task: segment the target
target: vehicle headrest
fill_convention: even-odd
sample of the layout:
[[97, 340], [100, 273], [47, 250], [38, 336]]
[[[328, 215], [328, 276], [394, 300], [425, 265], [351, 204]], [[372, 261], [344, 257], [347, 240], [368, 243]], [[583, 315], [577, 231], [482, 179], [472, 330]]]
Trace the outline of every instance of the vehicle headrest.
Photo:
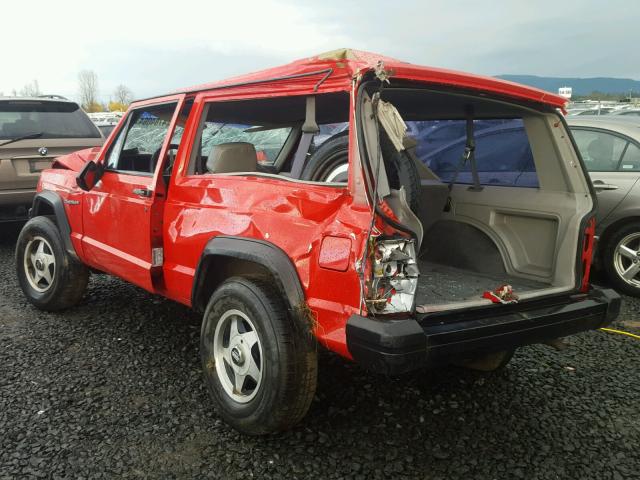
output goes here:
[[606, 160], [610, 160], [612, 152], [612, 143], [602, 138], [596, 138], [590, 142], [587, 148], [587, 151], [591, 159], [596, 162], [602, 162]]
[[245, 142], [230, 142], [213, 146], [206, 163], [206, 167], [209, 173], [224, 173], [247, 172], [253, 172], [257, 171], [257, 158], [256, 151], [253, 144]]

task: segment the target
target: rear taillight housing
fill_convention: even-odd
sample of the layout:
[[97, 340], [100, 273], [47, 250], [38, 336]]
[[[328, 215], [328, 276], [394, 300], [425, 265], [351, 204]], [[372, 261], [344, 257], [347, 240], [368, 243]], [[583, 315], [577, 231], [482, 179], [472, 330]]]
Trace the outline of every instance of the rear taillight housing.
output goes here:
[[367, 307], [373, 313], [389, 314], [409, 312], [413, 309], [414, 297], [416, 292], [419, 274], [416, 258], [415, 243], [413, 239], [401, 238], [386, 239], [376, 238], [373, 243], [373, 249], [371, 257], [372, 265], [372, 276], [368, 286]]
[[586, 293], [588, 292], [590, 283], [589, 280], [595, 240], [595, 228], [596, 224], [595, 217], [591, 217], [587, 222], [583, 235], [581, 254], [580, 259], [582, 270], [582, 279], [580, 289], [581, 292]]

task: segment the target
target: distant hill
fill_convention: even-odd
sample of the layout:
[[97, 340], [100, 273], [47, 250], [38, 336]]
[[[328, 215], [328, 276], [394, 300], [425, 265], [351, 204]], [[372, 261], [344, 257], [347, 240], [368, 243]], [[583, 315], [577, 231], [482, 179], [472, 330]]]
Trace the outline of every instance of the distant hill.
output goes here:
[[555, 93], [557, 93], [558, 88], [566, 86], [573, 88], [573, 95], [587, 95], [593, 92], [598, 92], [610, 94], [628, 94], [631, 89], [634, 93], [634, 96], [640, 96], [640, 81], [636, 80], [606, 77], [582, 78], [546, 77], [531, 75], [498, 75], [497, 77], [502, 79], [524, 84]]

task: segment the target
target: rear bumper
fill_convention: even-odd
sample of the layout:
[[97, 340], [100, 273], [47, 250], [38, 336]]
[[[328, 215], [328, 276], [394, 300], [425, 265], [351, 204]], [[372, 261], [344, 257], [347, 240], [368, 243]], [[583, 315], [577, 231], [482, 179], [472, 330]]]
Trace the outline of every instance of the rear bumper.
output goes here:
[[355, 361], [369, 369], [380, 373], [397, 374], [427, 366], [433, 366], [479, 354], [506, 350], [529, 344], [539, 343], [608, 325], [619, 315], [621, 301], [620, 296], [611, 289], [594, 288], [586, 295], [573, 295], [488, 309], [466, 311], [444, 315], [425, 316], [419, 319], [383, 320], [353, 315], [349, 318], [346, 328], [347, 345]]
[[23, 220], [28, 218], [28, 210], [31, 206], [34, 197], [36, 193], [36, 189], [19, 189], [17, 190], [0, 190], [0, 222], [4, 221]]
[[0, 190], [0, 206], [17, 205], [28, 205], [30, 206], [36, 193], [36, 189], [35, 188], [31, 189], [24, 189], [4, 190]]

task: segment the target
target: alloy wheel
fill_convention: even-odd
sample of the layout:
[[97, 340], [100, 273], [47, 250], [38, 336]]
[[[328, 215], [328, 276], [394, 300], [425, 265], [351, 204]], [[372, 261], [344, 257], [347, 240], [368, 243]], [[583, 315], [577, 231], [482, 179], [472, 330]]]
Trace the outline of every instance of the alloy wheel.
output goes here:
[[23, 262], [27, 280], [33, 289], [40, 293], [46, 292], [53, 284], [56, 266], [55, 258], [52, 247], [46, 239], [40, 236], [36, 236], [28, 242], [24, 251], [24, 257]]
[[619, 277], [628, 284], [636, 288], [640, 288], [640, 232], [636, 232], [625, 236], [616, 246], [613, 257], [614, 267]]
[[264, 367], [262, 346], [254, 324], [246, 314], [236, 309], [231, 309], [224, 313], [217, 324], [213, 342], [213, 350], [216, 372], [226, 394], [235, 401], [242, 403], [248, 402], [256, 396], [262, 381]]

